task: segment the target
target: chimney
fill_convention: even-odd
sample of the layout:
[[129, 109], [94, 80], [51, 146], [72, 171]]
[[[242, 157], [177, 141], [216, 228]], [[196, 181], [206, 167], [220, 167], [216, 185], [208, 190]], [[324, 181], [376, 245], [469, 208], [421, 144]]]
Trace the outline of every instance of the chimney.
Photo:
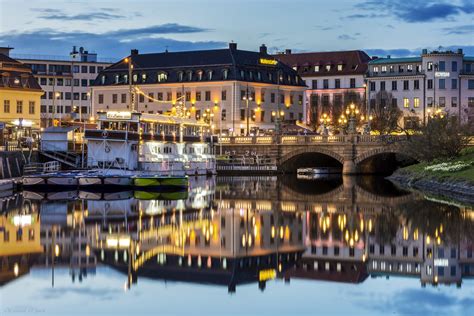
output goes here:
[[14, 49], [10, 47], [0, 47], [0, 54], [2, 54], [6, 56], [9, 56], [10, 52], [10, 50]]
[[138, 55], [139, 52], [138, 49], [131, 49], [131, 55]]
[[267, 46], [266, 48], [265, 44], [262, 44], [260, 47], [260, 54], [262, 54], [266, 55], [267, 53]]
[[79, 53], [78, 52], [76, 48], [76, 46], [73, 46], [73, 49], [71, 53], [70, 52], [71, 55]]
[[459, 54], [463, 54], [463, 49], [459, 48], [457, 50], [458, 55]]
[[391, 55], [387, 55], [387, 59], [390, 59], [391, 57]]
[[292, 52], [291, 49], [286, 49], [285, 52], [286, 55], [291, 55]]
[[422, 55], [424, 55], [428, 53], [428, 50], [426, 49], [422, 49]]
[[237, 50], [237, 43], [232, 42], [230, 43], [229, 44], [229, 49], [233, 51]]

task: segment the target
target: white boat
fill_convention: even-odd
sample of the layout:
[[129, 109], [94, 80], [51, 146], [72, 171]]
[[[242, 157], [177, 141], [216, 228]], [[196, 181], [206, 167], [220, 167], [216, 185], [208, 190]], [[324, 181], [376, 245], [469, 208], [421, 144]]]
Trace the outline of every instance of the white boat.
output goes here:
[[[88, 144], [87, 163], [88, 168], [105, 172], [113, 170], [122, 171], [143, 172], [153, 175], [195, 175], [214, 174], [216, 165], [208, 132], [209, 124], [189, 118], [160, 114], [152, 114], [132, 112], [107, 111], [109, 112], [98, 112], [97, 129], [89, 129], [85, 131], [85, 138]], [[104, 184], [121, 185], [129, 185], [127, 178], [114, 177], [104, 177]], [[90, 179], [91, 183], [98, 180]]]
[[25, 176], [22, 178], [22, 182], [23, 186], [34, 186], [45, 185], [46, 183], [46, 179], [47, 177], [43, 175], [32, 175], [30, 176]]
[[51, 175], [46, 178], [46, 183], [47, 185], [56, 186], [77, 186], [78, 184], [78, 177], [77, 175], [65, 174], [59, 174], [55, 175]]

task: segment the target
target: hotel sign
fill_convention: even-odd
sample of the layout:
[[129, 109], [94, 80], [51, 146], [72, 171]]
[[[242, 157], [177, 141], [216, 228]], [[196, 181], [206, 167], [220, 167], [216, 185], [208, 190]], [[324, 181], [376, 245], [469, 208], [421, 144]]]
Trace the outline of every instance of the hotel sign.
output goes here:
[[449, 266], [448, 259], [434, 259], [434, 266], [443, 267], [447, 267]]
[[436, 72], [435, 75], [435, 77], [450, 77], [450, 73], [448, 72]]
[[112, 112], [107, 112], [106, 117], [109, 119], [124, 119], [126, 120], [131, 119], [131, 112], [120, 112], [110, 111]]
[[260, 64], [270, 66], [276, 66], [278, 63], [278, 61], [274, 59], [260, 58], [259, 61]]

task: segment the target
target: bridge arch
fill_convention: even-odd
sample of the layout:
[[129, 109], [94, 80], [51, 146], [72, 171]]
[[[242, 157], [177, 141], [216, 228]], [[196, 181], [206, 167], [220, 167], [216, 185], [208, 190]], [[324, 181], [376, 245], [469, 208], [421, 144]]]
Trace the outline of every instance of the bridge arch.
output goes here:
[[[310, 146], [306, 146], [295, 149], [291, 148], [287, 153], [282, 155], [279, 161], [279, 165], [282, 171], [289, 171], [289, 162], [304, 156], [308, 156], [312, 154], [321, 155], [322, 157], [326, 157], [335, 162], [339, 165], [343, 165], [345, 160], [343, 156], [342, 156], [336, 152], [326, 148], [318, 146], [318, 147], [314, 146], [308, 147]], [[295, 167], [299, 167], [297, 163]]]
[[[385, 146], [371, 149], [361, 153], [354, 160], [355, 167], [358, 173], [391, 173], [397, 169], [397, 167], [412, 164], [417, 160], [403, 152], [398, 146]], [[389, 163], [385, 163], [388, 159]], [[401, 156], [405, 159], [400, 159]]]

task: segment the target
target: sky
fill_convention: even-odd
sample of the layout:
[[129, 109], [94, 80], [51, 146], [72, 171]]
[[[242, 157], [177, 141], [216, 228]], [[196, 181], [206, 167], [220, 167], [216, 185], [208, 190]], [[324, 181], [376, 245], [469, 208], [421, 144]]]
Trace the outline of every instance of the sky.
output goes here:
[[129, 54], [131, 48], [136, 48], [142, 53], [207, 49], [224, 48], [232, 41], [238, 43], [238, 48], [256, 51], [261, 44], [266, 44], [272, 54], [290, 48], [294, 52], [327, 51], [361, 49], [372, 55], [412, 56], [420, 53], [422, 48], [435, 49], [450, 49], [463, 48], [466, 54], [474, 57], [474, 0], [259, 0], [98, 0], [94, 1], [80, 0], [61, 1], [57, 0], [0, 0], [0, 46], [15, 47], [13, 54], [26, 54], [67, 56], [73, 45], [98, 53], [99, 58], [120, 58]]

